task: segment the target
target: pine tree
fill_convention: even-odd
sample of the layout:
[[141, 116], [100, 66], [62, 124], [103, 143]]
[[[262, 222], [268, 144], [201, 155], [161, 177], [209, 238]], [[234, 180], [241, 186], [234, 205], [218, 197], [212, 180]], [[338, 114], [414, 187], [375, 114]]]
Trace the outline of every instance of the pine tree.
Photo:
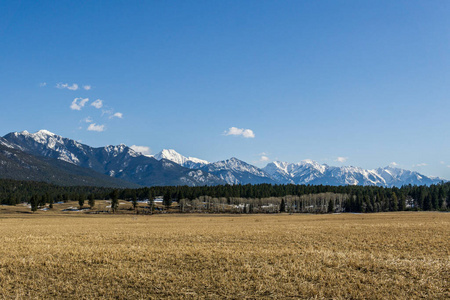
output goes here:
[[148, 205], [150, 209], [150, 214], [154, 213], [153, 212], [154, 207], [154, 203], [153, 194], [151, 190], [149, 190], [147, 195], [148, 199]]
[[85, 199], [86, 198], [82, 195], [79, 195], [78, 198], [79, 208], [82, 209], [84, 205]]
[[136, 192], [134, 192], [132, 198], [132, 205], [134, 210], [136, 210], [137, 206], [138, 202], [137, 204], [137, 199]]
[[33, 195], [30, 200], [31, 210], [33, 212], [37, 211], [38, 205], [38, 197], [39, 196]]
[[330, 199], [328, 205], [328, 213], [330, 213], [334, 212], [334, 205], [333, 200]]
[[172, 200], [171, 195], [169, 192], [166, 192], [163, 197], [163, 203], [167, 210], [169, 209], [172, 204]]
[[114, 214], [117, 211], [118, 207], [118, 194], [119, 194], [117, 189], [116, 189], [112, 191], [110, 195], [111, 203], [111, 209]]
[[49, 202], [49, 208], [52, 209], [53, 209], [54, 199], [53, 195], [49, 196], [51, 195], [47, 194], [48, 204]]
[[286, 210], [286, 205], [285, 200], [283, 197], [280, 205], [280, 212], [285, 212]]
[[392, 195], [392, 211], [398, 211], [399, 206], [398, 205], [398, 199], [396, 193], [395, 195], [395, 191]]
[[91, 192], [91, 194], [89, 194], [88, 199], [88, 204], [91, 210], [92, 209], [95, 207], [95, 201], [94, 196]]
[[404, 193], [402, 193], [400, 197], [399, 205], [399, 209], [400, 211], [404, 211], [406, 208], [406, 197]]

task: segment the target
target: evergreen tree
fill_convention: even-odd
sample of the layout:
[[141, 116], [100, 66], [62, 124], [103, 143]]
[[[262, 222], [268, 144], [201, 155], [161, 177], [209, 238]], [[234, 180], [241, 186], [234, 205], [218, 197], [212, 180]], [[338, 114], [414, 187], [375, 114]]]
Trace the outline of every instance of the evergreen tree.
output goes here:
[[95, 201], [94, 196], [91, 192], [91, 194], [89, 194], [88, 199], [88, 204], [91, 210], [92, 209], [95, 207]]
[[283, 197], [280, 205], [280, 212], [285, 212], [286, 210], [286, 205], [285, 200]]
[[430, 194], [427, 194], [425, 197], [423, 204], [423, 210], [430, 210], [432, 209], [431, 196]]
[[110, 196], [111, 202], [111, 209], [114, 214], [117, 211], [119, 202], [118, 201], [118, 197], [119, 193], [117, 189], [115, 189], [111, 192]]
[[168, 210], [172, 204], [172, 198], [170, 193], [168, 192], [166, 192], [163, 197], [163, 204], [166, 208]]
[[399, 210], [402, 211], [404, 211], [406, 208], [406, 196], [403, 192], [400, 196], [399, 206]]
[[134, 210], [136, 210], [138, 202], [137, 203], [137, 199], [136, 192], [134, 192], [132, 198], [132, 205]]
[[30, 200], [31, 210], [33, 212], [37, 211], [38, 207], [38, 197], [37, 195], [33, 195]]
[[390, 210], [394, 211], [398, 211], [399, 207], [398, 203], [398, 199], [396, 194], [395, 191], [392, 195], [392, 209]]
[[151, 190], [149, 190], [147, 194], [148, 200], [148, 205], [150, 209], [150, 214], [154, 213], [153, 212], [154, 207], [154, 203], [153, 194]]
[[51, 197], [48, 193], [47, 195], [48, 202], [49, 204], [49, 208], [52, 209], [53, 209], [54, 200], [53, 195]]
[[85, 201], [85, 196], [83, 195], [79, 195], [78, 198], [79, 208], [82, 209], [84, 205]]
[[334, 205], [333, 200], [330, 199], [328, 205], [328, 213], [330, 213], [334, 212]]

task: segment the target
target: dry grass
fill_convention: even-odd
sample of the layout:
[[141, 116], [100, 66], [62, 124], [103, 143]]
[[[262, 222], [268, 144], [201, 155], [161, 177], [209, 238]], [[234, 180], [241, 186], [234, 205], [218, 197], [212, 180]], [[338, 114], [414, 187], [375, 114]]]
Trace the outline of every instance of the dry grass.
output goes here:
[[227, 215], [170, 215], [142, 216], [124, 215], [46, 214], [42, 212], [34, 215], [22, 214], [0, 214], [0, 298], [68, 298], [85, 299], [100, 298], [133, 299], [186, 298], [190, 299], [207, 298], [257, 299], [272, 298], [327, 298], [406, 299], [417, 298], [450, 299], [450, 213], [408, 213], [320, 215], [255, 215], [251, 216]]

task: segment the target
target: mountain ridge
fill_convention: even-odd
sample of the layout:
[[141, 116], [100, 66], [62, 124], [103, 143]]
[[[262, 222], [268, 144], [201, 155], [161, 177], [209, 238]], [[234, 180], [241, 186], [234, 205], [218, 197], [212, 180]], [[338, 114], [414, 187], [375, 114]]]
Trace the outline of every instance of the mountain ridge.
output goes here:
[[337, 167], [319, 163], [312, 160], [304, 160], [298, 163], [292, 163], [277, 161], [269, 163], [263, 168], [259, 168], [235, 157], [215, 162], [210, 162], [197, 158], [184, 156], [172, 149], [165, 149], [154, 155], [145, 155], [123, 144], [95, 148], [58, 135], [46, 130], [40, 130], [34, 133], [26, 131], [9, 133], [0, 139], [0, 145], [22, 151], [35, 156], [56, 159], [85, 168], [91, 169], [96, 172], [133, 183], [146, 186], [161, 185], [192, 185], [241, 184], [257, 184], [261, 183], [276, 184], [350, 185], [399, 186], [407, 184], [428, 185], [441, 182], [443, 179], [426, 176], [417, 172], [389, 166], [370, 170], [359, 167], [347, 166]]

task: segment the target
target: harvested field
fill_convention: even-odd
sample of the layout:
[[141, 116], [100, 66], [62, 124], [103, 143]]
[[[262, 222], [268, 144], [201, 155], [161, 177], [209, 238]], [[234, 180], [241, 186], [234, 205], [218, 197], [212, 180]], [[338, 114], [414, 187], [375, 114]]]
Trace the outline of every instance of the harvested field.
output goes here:
[[127, 299], [148, 299], [171, 298], [176, 299], [221, 298], [244, 299], [295, 298], [408, 299], [415, 298], [450, 299], [450, 213], [401, 213], [313, 215], [174, 215], [90, 215], [79, 213], [66, 214], [38, 212], [37, 214], [0, 214], [0, 297], [5, 299], [16, 298], [68, 298], [81, 299], [104, 298]]

